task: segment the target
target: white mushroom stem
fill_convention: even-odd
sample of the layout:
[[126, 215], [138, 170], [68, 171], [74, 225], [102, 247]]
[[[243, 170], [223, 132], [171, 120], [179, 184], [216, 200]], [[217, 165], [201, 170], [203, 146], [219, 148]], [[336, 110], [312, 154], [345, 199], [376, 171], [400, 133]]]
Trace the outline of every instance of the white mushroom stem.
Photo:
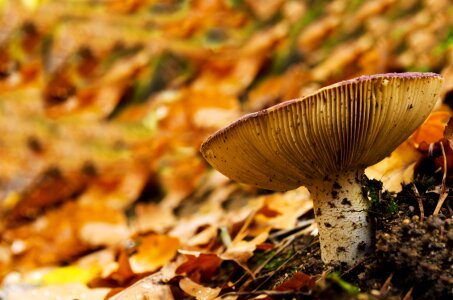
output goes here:
[[373, 228], [371, 221], [368, 215], [369, 201], [362, 195], [361, 179], [364, 170], [354, 170], [326, 176], [325, 178], [314, 181], [309, 187], [314, 204], [315, 218], [318, 226], [322, 259], [324, 263], [335, 262], [342, 262], [352, 265], [362, 259], [372, 246]]

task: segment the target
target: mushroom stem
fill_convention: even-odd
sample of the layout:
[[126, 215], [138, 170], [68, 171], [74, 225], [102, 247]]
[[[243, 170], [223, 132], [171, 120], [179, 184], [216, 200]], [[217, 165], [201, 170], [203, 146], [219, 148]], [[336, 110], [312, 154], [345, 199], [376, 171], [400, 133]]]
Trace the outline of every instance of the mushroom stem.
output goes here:
[[318, 226], [322, 259], [324, 263], [337, 262], [342, 262], [351, 265], [359, 261], [368, 253], [372, 246], [372, 237], [373, 227], [368, 216], [369, 202], [363, 195], [361, 185], [361, 177], [364, 170], [354, 170], [330, 175], [311, 183], [309, 189], [312, 195], [314, 205], [315, 217]]

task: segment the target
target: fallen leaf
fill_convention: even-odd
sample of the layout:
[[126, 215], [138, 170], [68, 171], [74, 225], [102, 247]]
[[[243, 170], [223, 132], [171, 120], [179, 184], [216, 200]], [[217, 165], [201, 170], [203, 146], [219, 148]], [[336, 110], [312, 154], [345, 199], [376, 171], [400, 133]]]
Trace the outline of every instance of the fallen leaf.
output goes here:
[[444, 138], [448, 140], [450, 148], [452, 148], [453, 150], [453, 118], [450, 118], [448, 122], [446, 127], [445, 128], [444, 134]]
[[96, 274], [96, 269], [89, 269], [78, 266], [66, 266], [64, 267], [59, 267], [51, 270], [42, 277], [42, 283], [45, 285], [70, 284], [68, 283], [80, 283], [85, 284], [89, 282]]
[[43, 287], [28, 289], [11, 288], [5, 290], [5, 295], [6, 299], [11, 300], [36, 299], [45, 300], [53, 300], [57, 299], [62, 300], [72, 300], [76, 299], [81, 300], [103, 300], [108, 293], [109, 289], [102, 288], [90, 289], [81, 284], [59, 284], [57, 285], [51, 285]]
[[141, 273], [154, 271], [170, 262], [175, 256], [180, 245], [179, 239], [165, 235], [151, 234], [146, 236], [138, 238], [136, 242], [138, 243], [137, 252], [130, 257], [130, 262], [133, 272], [137, 273]]
[[254, 217], [254, 222], [260, 224], [260, 226], [264, 228], [269, 226], [275, 229], [288, 229], [294, 227], [298, 218], [312, 209], [312, 203], [309, 192], [306, 187], [301, 187], [296, 189], [282, 193], [276, 193], [266, 196], [261, 197], [259, 200], [263, 201], [262, 207], [259, 209]]
[[281, 291], [299, 291], [302, 289], [307, 289], [311, 288], [315, 285], [315, 281], [314, 278], [302, 272], [296, 272], [289, 278], [280, 284], [275, 287], [274, 290]]
[[144, 278], [143, 278], [132, 285], [120, 291], [114, 291], [114, 294], [110, 294], [106, 299], [113, 300], [136, 300], [141, 298], [146, 300], [148, 296], [150, 300], [151, 299], [164, 299], [173, 300], [174, 298], [169, 285], [162, 284], [172, 279], [175, 275], [175, 271], [178, 266], [181, 262], [177, 261], [168, 264], [164, 267], [158, 272]]
[[444, 134], [445, 126], [448, 121], [450, 112], [440, 111], [432, 113], [429, 117], [414, 133], [410, 138], [403, 143], [386, 158], [378, 163], [365, 169], [365, 173], [370, 179], [382, 180], [384, 189], [395, 192], [399, 192], [402, 188], [402, 184], [408, 183], [413, 181], [414, 168], [417, 162], [422, 158], [422, 154], [416, 149], [423, 143], [427, 144], [436, 142], [442, 138]]
[[208, 300], [215, 299], [219, 294], [221, 290], [221, 288], [212, 288], [206, 287], [196, 283], [189, 278], [188, 279], [187, 277], [180, 280], [179, 285], [182, 290], [191, 296], [195, 297], [198, 300]]
[[119, 285], [123, 285], [123, 284], [128, 282], [134, 275], [134, 271], [132, 270], [128, 255], [125, 251], [120, 251], [118, 260], [118, 264], [116, 265], [119, 267], [106, 278], [111, 279], [118, 283]]
[[[175, 215], [173, 214], [173, 210], [171, 206], [170, 207], [154, 204], [156, 203], [139, 203], [135, 208], [135, 217], [132, 221], [132, 227], [137, 233], [144, 232], [148, 232], [152, 231], [158, 233], [162, 233], [173, 227], [176, 224], [178, 224]], [[176, 234], [172, 236], [178, 237]]]
[[451, 116], [451, 112], [447, 111], [438, 111], [432, 113], [428, 118], [412, 135], [409, 139], [412, 142], [417, 146], [423, 142], [429, 143], [428, 144], [436, 142], [444, 137], [444, 131], [449, 120]]
[[210, 253], [204, 253], [193, 251], [184, 251], [180, 250], [179, 252], [185, 255], [187, 261], [183, 263], [176, 269], [175, 273], [188, 276], [192, 280], [197, 283], [206, 282], [210, 280], [217, 272], [222, 262], [222, 260], [218, 255]]
[[92, 246], [111, 246], [120, 245], [124, 241], [128, 239], [130, 232], [126, 224], [125, 223], [119, 224], [115, 224], [104, 222], [91, 222], [82, 225], [79, 231], [79, 235], [81, 240]]
[[270, 227], [266, 230], [265, 230], [251, 240], [235, 239], [233, 241], [228, 247], [225, 252], [220, 255], [220, 258], [227, 260], [232, 260], [239, 264], [247, 270], [249, 269], [245, 267], [245, 264], [249, 258], [253, 256], [253, 252], [255, 251], [258, 244], [264, 243], [267, 239], [269, 235]]
[[383, 188], [388, 191], [399, 192], [402, 188], [402, 184], [411, 182], [413, 180], [414, 168], [417, 162], [422, 156], [422, 155], [414, 146], [410, 141], [406, 141], [390, 154], [390, 157], [388, 157], [376, 164], [367, 168], [364, 173], [371, 179], [379, 180], [383, 182]]

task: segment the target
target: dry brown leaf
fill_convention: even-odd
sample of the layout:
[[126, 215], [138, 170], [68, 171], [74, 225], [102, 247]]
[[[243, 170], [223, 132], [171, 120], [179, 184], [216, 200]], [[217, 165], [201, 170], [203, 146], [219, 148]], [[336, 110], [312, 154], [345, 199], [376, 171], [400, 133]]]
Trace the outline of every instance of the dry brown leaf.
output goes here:
[[198, 229], [205, 226], [220, 226], [220, 222], [222, 215], [220, 211], [212, 211], [205, 214], [199, 213], [189, 217], [181, 219], [173, 228], [169, 233], [170, 236], [176, 237], [180, 239], [183, 243], [187, 243], [190, 239], [194, 238], [195, 235]]
[[154, 231], [152, 232], [162, 233], [173, 227], [174, 225], [179, 223], [173, 213], [173, 208], [155, 204], [156, 203], [151, 203], [147, 204], [139, 203], [135, 208], [135, 217], [132, 221], [132, 226], [133, 230], [139, 233], [143, 232], [147, 232]]
[[126, 252], [124, 251], [120, 251], [117, 264], [118, 268], [106, 277], [113, 280], [121, 286], [122, 285], [128, 282], [135, 274], [133, 270], [132, 269], [129, 258]]
[[82, 241], [88, 244], [93, 247], [100, 246], [115, 246], [119, 245], [129, 238], [130, 232], [125, 222], [120, 224], [113, 224], [106, 222], [90, 222], [81, 226], [79, 232], [79, 236]]
[[211, 226], [209, 225], [204, 229], [190, 238], [185, 244], [190, 247], [198, 246], [202, 246], [207, 244], [212, 241], [217, 237], [218, 230], [217, 226]]
[[227, 248], [225, 252], [220, 255], [220, 258], [227, 260], [232, 260], [239, 264], [247, 270], [249, 269], [245, 267], [245, 264], [249, 258], [253, 256], [253, 253], [256, 249], [257, 245], [265, 242], [269, 235], [270, 228], [266, 229], [268, 230], [264, 230], [258, 235], [251, 240], [247, 241], [242, 239], [237, 239], [237, 237], [245, 238], [246, 235], [238, 235], [233, 241]]
[[302, 289], [307, 289], [312, 288], [315, 284], [315, 279], [312, 277], [302, 272], [296, 272], [289, 278], [280, 284], [275, 287], [274, 290], [281, 291], [299, 291]]
[[221, 290], [221, 288], [212, 288], [206, 287], [196, 283], [189, 278], [184, 278], [180, 280], [179, 285], [182, 290], [186, 293], [198, 300], [208, 300], [215, 299], [219, 294]]
[[197, 283], [208, 282], [217, 272], [222, 260], [217, 254], [209, 253], [203, 253], [195, 251], [187, 251], [179, 250], [179, 252], [185, 256], [187, 260], [178, 267], [175, 272], [177, 274], [185, 275], [193, 281]]
[[163, 282], [167, 282], [175, 276], [175, 270], [179, 262], [171, 263], [167, 265], [158, 272], [152, 275], [146, 277], [138, 281], [131, 286], [123, 290], [114, 291], [105, 299], [114, 300], [129, 300], [144, 299], [164, 299], [173, 300], [174, 298], [169, 285], [162, 284]]
[[[254, 217], [254, 222], [258, 224], [261, 227], [271, 227], [274, 229], [286, 229], [293, 228], [297, 221], [298, 217], [308, 212], [312, 207], [312, 202], [308, 190], [304, 187], [300, 187], [300, 188], [283, 193], [275, 193], [268, 196], [265, 196], [260, 199], [258, 199], [263, 201], [262, 207], [259, 209]], [[265, 209], [273, 213], [269, 215], [261, 213]]]
[[8, 215], [9, 222], [14, 223], [26, 219], [34, 218], [40, 211], [48, 207], [62, 202], [67, 200], [75, 194], [81, 192], [86, 186], [91, 176], [86, 176], [79, 171], [64, 173], [57, 167], [51, 167], [46, 170], [30, 185], [28, 189], [21, 194], [20, 199], [13, 207], [9, 208]]

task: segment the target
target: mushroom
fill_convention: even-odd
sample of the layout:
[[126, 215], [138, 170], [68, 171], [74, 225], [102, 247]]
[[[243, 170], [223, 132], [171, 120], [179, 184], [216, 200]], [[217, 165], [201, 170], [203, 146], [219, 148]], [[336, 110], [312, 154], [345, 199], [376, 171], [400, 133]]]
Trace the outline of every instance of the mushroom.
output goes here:
[[429, 115], [439, 95], [442, 79], [440, 75], [432, 73], [390, 73], [360, 77], [330, 85], [302, 98], [285, 102], [261, 111], [247, 115], [210, 136], [201, 146], [201, 153], [212, 166], [231, 179], [258, 187], [278, 191], [290, 190], [305, 185], [311, 193], [319, 235], [322, 259], [324, 263], [336, 262], [351, 265], [361, 260], [373, 248], [373, 227], [368, 213], [370, 202], [362, 193], [361, 181], [365, 168], [378, 162], [387, 156], [410, 135]]

